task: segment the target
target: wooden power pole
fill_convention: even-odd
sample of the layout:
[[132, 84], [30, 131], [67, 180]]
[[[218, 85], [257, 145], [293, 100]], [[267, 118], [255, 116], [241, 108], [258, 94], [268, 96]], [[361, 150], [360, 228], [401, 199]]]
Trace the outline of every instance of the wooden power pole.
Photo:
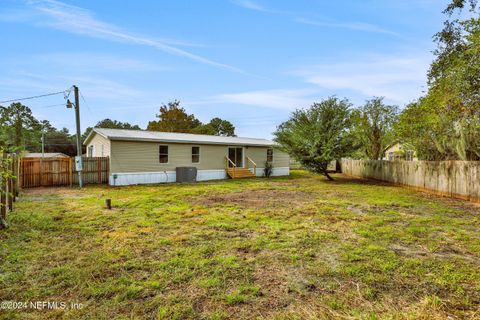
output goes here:
[[77, 151], [77, 155], [75, 163], [76, 165], [76, 169], [78, 173], [78, 177], [79, 183], [80, 188], [83, 187], [83, 180], [82, 169], [83, 171], [82, 162], [82, 144], [81, 140], [80, 117], [80, 110], [79, 95], [79, 91], [78, 87], [75, 85], [73, 86], [74, 90], [75, 105], [74, 103], [74, 105], [76, 122], [76, 135]]

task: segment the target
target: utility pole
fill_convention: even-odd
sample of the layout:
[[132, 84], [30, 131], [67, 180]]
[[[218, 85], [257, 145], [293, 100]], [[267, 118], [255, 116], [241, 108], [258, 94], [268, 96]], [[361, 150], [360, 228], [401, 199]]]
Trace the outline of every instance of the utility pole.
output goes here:
[[[83, 187], [82, 162], [82, 147], [81, 140], [80, 117], [80, 112], [79, 107], [80, 109], [79, 96], [79, 90], [77, 86], [73, 84], [75, 102], [74, 105], [75, 110], [76, 126], [76, 133], [77, 151], [77, 155], [75, 163], [76, 163], [76, 169], [78, 173], [79, 185], [81, 189]], [[71, 103], [67, 102], [67, 107], [71, 107]]]

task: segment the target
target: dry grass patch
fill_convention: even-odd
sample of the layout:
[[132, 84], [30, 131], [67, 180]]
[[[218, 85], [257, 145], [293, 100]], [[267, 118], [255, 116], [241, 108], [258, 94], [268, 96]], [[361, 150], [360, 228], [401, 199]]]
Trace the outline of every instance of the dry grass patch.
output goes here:
[[[293, 207], [298, 207], [314, 201], [315, 194], [311, 192], [297, 191], [293, 190], [269, 189], [260, 189], [256, 190], [248, 190], [240, 192], [197, 197], [191, 200], [195, 203], [209, 207], [221, 205], [235, 205], [247, 208], [259, 209], [260, 208]], [[280, 184], [281, 186], [286, 184]]]
[[[93, 186], [82, 189], [36, 189], [23, 194], [16, 211], [9, 216], [10, 229], [0, 232], [0, 301], [61, 301], [82, 303], [82, 310], [1, 310], [0, 319], [310, 319], [475, 319], [480, 317], [480, 219], [478, 207], [466, 202], [437, 197], [385, 184], [336, 176], [334, 183], [302, 171], [294, 171], [289, 178], [230, 180], [191, 184], [177, 184], [113, 188]], [[112, 211], [104, 209], [104, 197], [111, 198], [114, 206]]]

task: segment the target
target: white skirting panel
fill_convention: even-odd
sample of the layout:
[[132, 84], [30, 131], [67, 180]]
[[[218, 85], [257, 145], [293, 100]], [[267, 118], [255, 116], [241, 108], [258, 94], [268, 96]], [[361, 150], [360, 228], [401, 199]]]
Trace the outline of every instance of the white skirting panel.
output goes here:
[[[289, 172], [290, 168], [288, 167], [277, 167], [272, 169], [272, 176], [285, 176], [289, 175]], [[257, 168], [256, 172], [256, 176], [258, 177], [262, 177], [264, 173], [264, 168]], [[253, 174], [253, 169], [251, 169], [251, 170]]]
[[[109, 179], [109, 184], [113, 186], [118, 186], [142, 184], [148, 184], [167, 183], [176, 182], [176, 171], [166, 171], [164, 172], [150, 172], [128, 173], [111, 173]], [[202, 181], [226, 179], [227, 177], [225, 169], [219, 170], [197, 170], [197, 181]], [[282, 176], [289, 175], [289, 167], [281, 167], [277, 168], [273, 168], [272, 176]], [[259, 177], [263, 176], [263, 172], [264, 168], [257, 168], [257, 176]]]
[[111, 173], [109, 179], [109, 184], [113, 186], [119, 186], [141, 184], [152, 184], [172, 182], [176, 181], [176, 171], [166, 171], [164, 172], [150, 172], [128, 173]]
[[227, 177], [226, 172], [223, 168], [222, 170], [198, 170], [197, 173], [197, 181], [204, 181], [213, 180], [226, 179]]

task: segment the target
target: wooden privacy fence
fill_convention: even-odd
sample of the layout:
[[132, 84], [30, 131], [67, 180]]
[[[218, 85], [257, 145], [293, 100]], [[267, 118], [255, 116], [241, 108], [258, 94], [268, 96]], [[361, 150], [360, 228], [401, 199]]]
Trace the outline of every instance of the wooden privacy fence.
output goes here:
[[0, 154], [0, 229], [7, 227], [6, 222], [7, 210], [13, 211], [13, 204], [16, 200], [18, 193], [18, 186], [16, 176], [18, 176], [18, 158], [13, 154]]
[[[78, 173], [75, 168], [75, 161], [71, 158], [20, 158], [20, 173], [19, 178], [21, 188], [57, 186], [72, 186], [78, 184]], [[107, 184], [109, 177], [109, 157], [82, 157], [83, 167], [83, 179], [85, 184]]]
[[480, 202], [480, 162], [476, 161], [405, 161], [359, 160], [343, 159], [341, 162], [341, 170], [344, 174], [357, 177], [366, 178], [385, 181], [400, 185], [441, 195], [464, 199], [469, 201]]

